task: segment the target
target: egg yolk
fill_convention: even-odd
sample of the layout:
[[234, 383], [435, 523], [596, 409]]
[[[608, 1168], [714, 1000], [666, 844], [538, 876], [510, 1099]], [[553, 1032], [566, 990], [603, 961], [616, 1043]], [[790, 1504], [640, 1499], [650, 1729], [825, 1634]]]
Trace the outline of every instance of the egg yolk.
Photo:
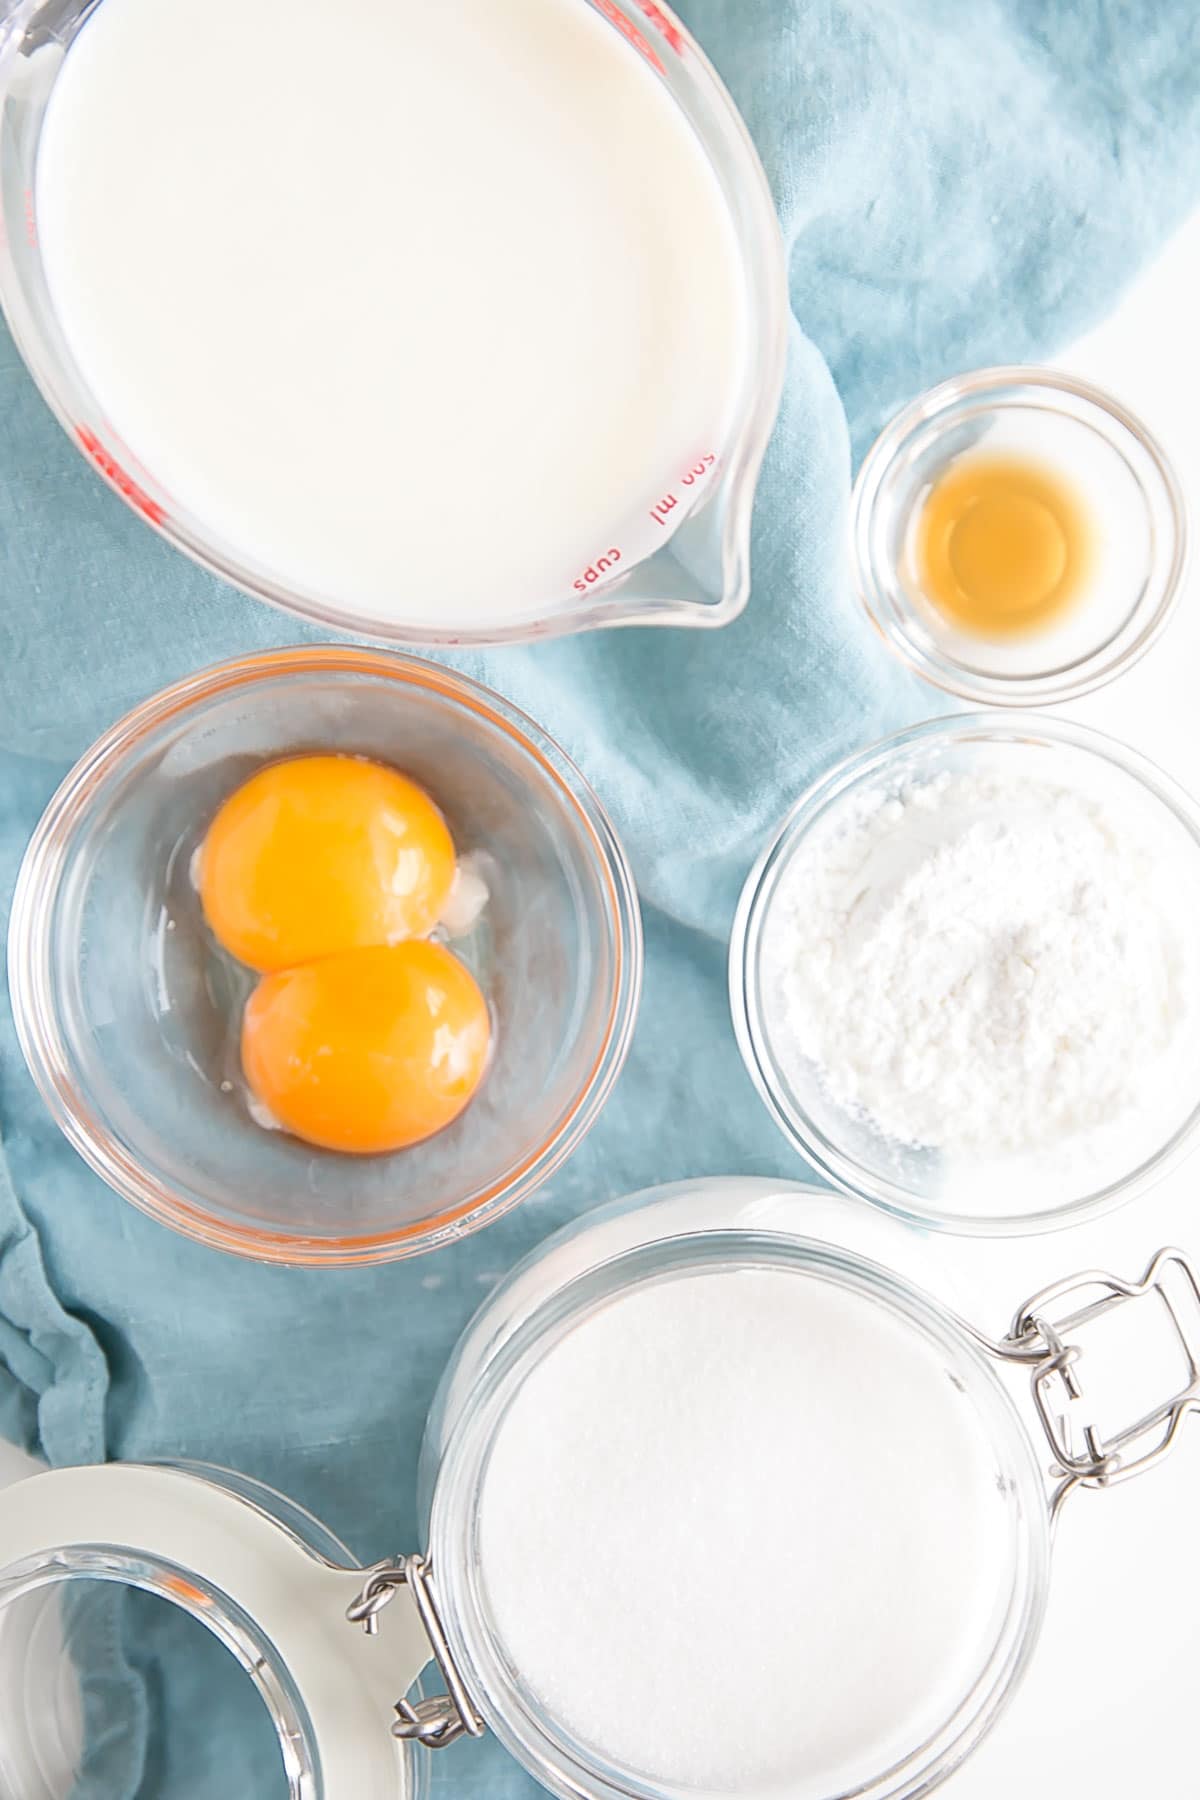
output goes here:
[[253, 1093], [279, 1124], [309, 1143], [337, 1151], [362, 1154], [392, 1151], [417, 1143], [448, 1126], [467, 1105], [483, 1077], [489, 1049], [490, 1025], [486, 1002], [470, 971], [444, 947], [423, 940], [357, 949], [263, 977], [248, 1002], [243, 1017], [241, 1049], [244, 1074]]
[[198, 882], [204, 914], [216, 938], [231, 955], [261, 973], [362, 946], [391, 944], [428, 932], [437, 921], [454, 879], [455, 849], [443, 816], [421, 787], [391, 768], [350, 755], [300, 756], [265, 767], [234, 792], [220, 808], [201, 846]]

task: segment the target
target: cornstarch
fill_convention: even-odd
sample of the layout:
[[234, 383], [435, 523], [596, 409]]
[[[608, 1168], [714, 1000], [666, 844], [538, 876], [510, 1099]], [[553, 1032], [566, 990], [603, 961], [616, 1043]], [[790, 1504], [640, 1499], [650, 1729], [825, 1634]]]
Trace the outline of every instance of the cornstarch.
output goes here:
[[957, 1152], [1011, 1153], [1046, 1148], [1128, 1115], [1137, 1107], [1192, 1018], [1192, 957], [1172, 888], [1176, 860], [1131, 829], [1128, 810], [1110, 813], [1100, 797], [1044, 781], [980, 772], [945, 773], [891, 795], [879, 791], [799, 848], [783, 876], [764, 935], [764, 1006], [768, 1033], [786, 1078], [812, 1063], [832, 1100], [867, 1117], [884, 1134], [907, 1145]]

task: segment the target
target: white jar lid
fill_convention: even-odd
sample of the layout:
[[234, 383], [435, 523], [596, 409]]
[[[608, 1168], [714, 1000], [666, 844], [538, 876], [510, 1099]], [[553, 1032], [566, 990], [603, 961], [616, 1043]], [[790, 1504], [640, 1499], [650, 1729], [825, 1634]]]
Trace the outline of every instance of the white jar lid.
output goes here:
[[[0, 1491], [0, 1670], [29, 1669], [22, 1603], [34, 1591], [64, 1593], [71, 1582], [105, 1580], [148, 1588], [202, 1620], [246, 1667], [275, 1722], [294, 1800], [415, 1800], [417, 1758], [388, 1732], [395, 1701], [412, 1688], [430, 1652], [407, 1593], [387, 1608], [373, 1637], [347, 1622], [346, 1611], [363, 1588], [363, 1571], [330, 1565], [265, 1510], [205, 1475], [164, 1466], [110, 1464], [42, 1473]], [[69, 1696], [45, 1734], [26, 1708], [25, 1737], [6, 1734], [0, 1774], [8, 1757], [18, 1800], [60, 1800], [73, 1792], [81, 1733], [77, 1703]], [[93, 1670], [74, 1671], [42, 1622], [34, 1648], [47, 1678], [74, 1685]]]

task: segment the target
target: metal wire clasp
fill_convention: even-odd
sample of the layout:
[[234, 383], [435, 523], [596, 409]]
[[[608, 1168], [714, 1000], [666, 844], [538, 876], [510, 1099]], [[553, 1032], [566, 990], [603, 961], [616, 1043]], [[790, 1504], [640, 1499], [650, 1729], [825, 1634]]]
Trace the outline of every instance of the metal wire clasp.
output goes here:
[[368, 1635], [376, 1635], [378, 1614], [403, 1585], [409, 1588], [434, 1657], [447, 1688], [447, 1694], [411, 1702], [402, 1697], [395, 1705], [397, 1717], [391, 1728], [393, 1737], [420, 1742], [430, 1749], [444, 1747], [464, 1735], [482, 1737], [485, 1727], [468, 1696], [445, 1637], [432, 1588], [432, 1567], [424, 1558], [414, 1555], [382, 1562], [367, 1572], [367, 1579], [357, 1598], [346, 1608], [349, 1622], [361, 1624]]
[[[1004, 1340], [981, 1340], [994, 1355], [1031, 1366], [1031, 1394], [1055, 1460], [1053, 1472], [1058, 1481], [1050, 1509], [1055, 1521], [1068, 1494], [1078, 1487], [1107, 1488], [1145, 1471], [1170, 1453], [1186, 1415], [1200, 1410], [1200, 1279], [1186, 1256], [1178, 1249], [1163, 1249], [1155, 1256], [1141, 1280], [1132, 1283], [1105, 1273], [1088, 1272], [1046, 1287], [1021, 1308]], [[1087, 1398], [1080, 1366], [1085, 1354], [1072, 1338], [1079, 1329], [1121, 1306], [1149, 1297], [1157, 1297], [1182, 1351], [1186, 1378], [1181, 1386], [1135, 1422], [1104, 1435], [1090, 1410], [1081, 1425], [1079, 1403]], [[1056, 1317], [1061, 1301], [1091, 1296], [1063, 1317]]]

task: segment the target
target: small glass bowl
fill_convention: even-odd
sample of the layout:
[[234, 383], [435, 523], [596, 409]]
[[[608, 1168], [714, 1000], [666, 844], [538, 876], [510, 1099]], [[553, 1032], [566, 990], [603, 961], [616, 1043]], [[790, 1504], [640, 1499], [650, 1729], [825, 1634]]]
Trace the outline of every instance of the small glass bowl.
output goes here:
[[[568, 757], [533, 722], [483, 687], [441, 668], [389, 652], [319, 645], [249, 657], [201, 672], [151, 698], [112, 727], [69, 773], [37, 827], [18, 877], [9, 936], [9, 977], [17, 1030], [28, 1065], [50, 1112], [76, 1150], [119, 1194], [188, 1237], [265, 1262], [320, 1265], [386, 1261], [440, 1246], [494, 1219], [530, 1194], [577, 1146], [600, 1112], [629, 1048], [640, 993], [642, 942], [635, 886], [625, 855], [600, 804]], [[488, 901], [475, 928], [453, 945], [479, 978], [496, 1022], [493, 1059], [481, 1089], [459, 1119], [434, 1138], [390, 1156], [352, 1157], [321, 1151], [253, 1122], [240, 1087], [236, 1021], [254, 978], [221, 951], [205, 927], [188, 868], [219, 802], [263, 762], [314, 749], [362, 754], [396, 765], [429, 789], [446, 814], [460, 854], [475, 852], [486, 871]]]
[[775, 1048], [769, 1023], [769, 955], [764, 953], [780, 883], [797, 852], [837, 826], [864, 798], [884, 798], [941, 774], [1002, 768], [1012, 777], [1045, 778], [1106, 803], [1144, 844], [1162, 846], [1183, 871], [1177, 893], [1180, 932], [1200, 918], [1200, 807], [1146, 758], [1094, 731], [1043, 715], [970, 714], [928, 721], [858, 752], [819, 778], [789, 813], [752, 868], [738, 904], [731, 938], [729, 972], [732, 1018], [742, 1058], [771, 1116], [798, 1152], [830, 1182], [916, 1225], [966, 1235], [1016, 1235], [1055, 1230], [1108, 1212], [1154, 1184], [1192, 1147], [1200, 1124], [1200, 1006], [1193, 1005], [1182, 1043], [1153, 1101], [1122, 1122], [1048, 1148], [988, 1157], [909, 1145], [886, 1135], [865, 1115], [834, 1100], [814, 1063]]
[[[869, 451], [857, 476], [852, 503], [852, 538], [858, 588], [869, 617], [894, 653], [920, 676], [946, 691], [978, 703], [1020, 706], [1061, 702], [1099, 688], [1132, 665], [1154, 643], [1173, 613], [1188, 557], [1186, 511], [1178, 479], [1162, 448], [1136, 417], [1100, 389], [1052, 370], [1015, 366], [983, 370], [949, 380], [922, 395], [893, 419]], [[1058, 619], [1028, 634], [991, 638], [965, 631], [946, 618], [921, 590], [913, 549], [915, 529], [933, 483], [959, 457], [979, 451], [1031, 460], [1059, 474], [1083, 501], [1094, 536], [1087, 588]]]

